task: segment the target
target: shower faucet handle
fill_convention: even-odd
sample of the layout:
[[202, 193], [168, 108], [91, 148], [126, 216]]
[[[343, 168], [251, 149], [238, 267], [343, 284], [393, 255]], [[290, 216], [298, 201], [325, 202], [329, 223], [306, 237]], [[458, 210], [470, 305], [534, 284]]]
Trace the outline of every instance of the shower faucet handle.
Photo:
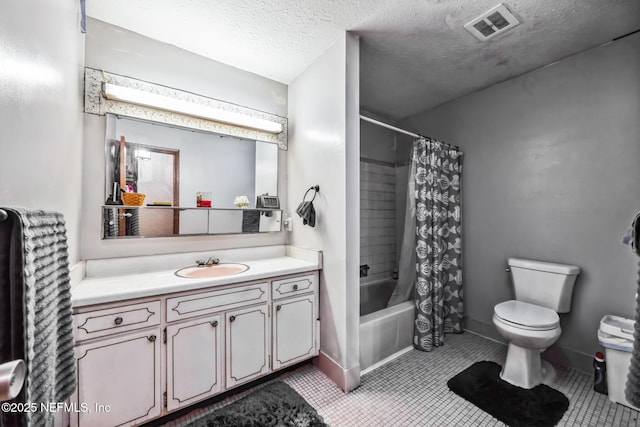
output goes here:
[[371, 268], [366, 264], [364, 265], [360, 265], [360, 277], [367, 277], [368, 275], [368, 270]]

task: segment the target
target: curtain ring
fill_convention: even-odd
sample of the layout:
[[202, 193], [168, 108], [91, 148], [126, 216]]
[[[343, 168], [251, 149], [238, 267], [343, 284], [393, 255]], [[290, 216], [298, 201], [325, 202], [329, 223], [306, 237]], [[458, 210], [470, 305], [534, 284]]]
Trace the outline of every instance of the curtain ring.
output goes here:
[[313, 202], [320, 188], [319, 185], [315, 185], [315, 186], [310, 187], [305, 193], [303, 197], [303, 202], [305, 201], [306, 197], [309, 192], [310, 191], [314, 190], [313, 198], [309, 201], [312, 202]]

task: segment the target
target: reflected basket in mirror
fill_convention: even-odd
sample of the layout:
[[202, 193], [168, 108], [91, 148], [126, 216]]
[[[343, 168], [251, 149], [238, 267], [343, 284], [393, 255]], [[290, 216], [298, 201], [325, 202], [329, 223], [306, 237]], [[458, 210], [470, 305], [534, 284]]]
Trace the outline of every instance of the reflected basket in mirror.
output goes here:
[[122, 193], [122, 198], [123, 202], [125, 205], [134, 206], [142, 206], [145, 198], [147, 196], [143, 193], [139, 193], [127, 192], [126, 193]]

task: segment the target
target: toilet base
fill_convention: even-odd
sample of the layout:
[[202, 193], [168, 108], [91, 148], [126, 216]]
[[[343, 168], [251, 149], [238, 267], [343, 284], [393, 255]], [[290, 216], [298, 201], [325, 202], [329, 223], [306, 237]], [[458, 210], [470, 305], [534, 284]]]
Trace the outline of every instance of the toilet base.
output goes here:
[[505, 364], [500, 375], [501, 379], [511, 384], [522, 388], [529, 389], [534, 387], [544, 382], [552, 381], [555, 376], [555, 369], [548, 363], [544, 361], [544, 373], [543, 370], [543, 364], [540, 357], [540, 349], [529, 349], [518, 346], [509, 342]]
[[541, 360], [542, 382], [543, 384], [550, 385], [552, 384], [556, 376], [556, 370], [553, 365], [545, 360]]

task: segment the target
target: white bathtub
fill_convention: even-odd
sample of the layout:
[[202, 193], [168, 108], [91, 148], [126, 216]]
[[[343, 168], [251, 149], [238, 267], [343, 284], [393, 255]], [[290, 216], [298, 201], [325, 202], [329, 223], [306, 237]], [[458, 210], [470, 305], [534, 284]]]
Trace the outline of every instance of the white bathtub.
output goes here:
[[[407, 301], [403, 303], [367, 314], [360, 317], [360, 369], [363, 371], [375, 364], [407, 348], [412, 347], [414, 318], [414, 301]], [[365, 284], [361, 289], [361, 306], [363, 299], [367, 305], [369, 298], [377, 293], [374, 288], [368, 288]], [[379, 286], [388, 286], [388, 283], [379, 282]]]
[[398, 280], [388, 279], [385, 279], [360, 285], [360, 317], [386, 308], [389, 300]]

